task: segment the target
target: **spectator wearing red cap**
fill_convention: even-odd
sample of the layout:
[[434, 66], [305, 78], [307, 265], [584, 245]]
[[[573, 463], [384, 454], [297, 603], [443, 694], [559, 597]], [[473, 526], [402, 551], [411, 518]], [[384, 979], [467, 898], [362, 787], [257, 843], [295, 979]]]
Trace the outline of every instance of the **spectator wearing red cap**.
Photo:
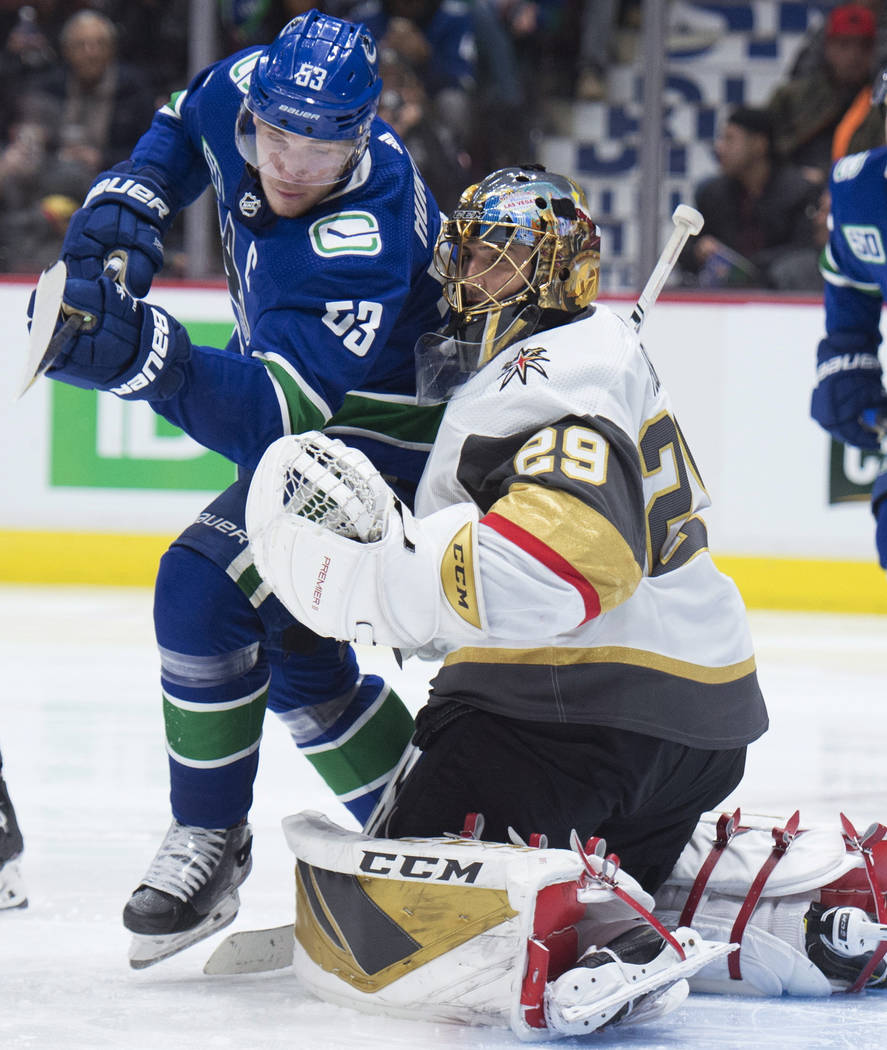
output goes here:
[[884, 122], [872, 113], [869, 101], [870, 85], [875, 66], [876, 17], [870, 4], [855, 3], [837, 6], [829, 13], [825, 26], [821, 63], [804, 76], [788, 80], [774, 91], [767, 105], [773, 119], [777, 155], [800, 166], [812, 181], [825, 184], [833, 160], [845, 154], [875, 147], [884, 144]]

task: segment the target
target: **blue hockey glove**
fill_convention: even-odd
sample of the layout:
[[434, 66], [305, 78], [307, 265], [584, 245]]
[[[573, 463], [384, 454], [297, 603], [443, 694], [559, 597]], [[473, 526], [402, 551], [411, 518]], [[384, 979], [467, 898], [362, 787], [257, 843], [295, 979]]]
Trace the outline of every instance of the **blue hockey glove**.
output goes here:
[[872, 510], [876, 520], [876, 545], [880, 566], [887, 570], [887, 468], [876, 479], [872, 489]]
[[820, 342], [817, 358], [817, 382], [811, 397], [811, 414], [814, 420], [840, 442], [863, 449], [878, 450], [880, 446], [877, 433], [862, 424], [860, 418], [865, 409], [877, 413], [887, 413], [887, 395], [882, 384], [882, 370], [877, 354], [873, 349], [871, 341], [861, 336], [845, 334], [839, 337], [834, 336]]
[[81, 208], [72, 215], [62, 244], [61, 257], [66, 264], [69, 276], [91, 279], [99, 278], [109, 254], [115, 250], [126, 256], [126, 264], [121, 280], [134, 296], [141, 297], [148, 293], [154, 276], [163, 264], [162, 238], [172, 221], [172, 216], [168, 196], [158, 183], [143, 171], [128, 173], [123, 170], [103, 172], [89, 191]]
[[61, 352], [47, 374], [52, 377], [86, 389], [108, 390], [128, 400], [162, 400], [176, 393], [184, 380], [182, 365], [190, 358], [191, 342], [183, 326], [164, 310], [150, 304], [137, 301], [110, 277], [103, 277], [95, 282], [70, 277], [65, 284], [64, 307], [85, 317], [81, 329]]

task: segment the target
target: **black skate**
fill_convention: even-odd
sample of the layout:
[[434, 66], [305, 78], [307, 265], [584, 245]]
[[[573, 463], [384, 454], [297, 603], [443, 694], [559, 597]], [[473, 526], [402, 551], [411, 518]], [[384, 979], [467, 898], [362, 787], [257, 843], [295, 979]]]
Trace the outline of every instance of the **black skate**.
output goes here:
[[[804, 918], [806, 952], [811, 961], [838, 987], [845, 988], [853, 985], [871, 958], [873, 953], [887, 938], [887, 926], [872, 921], [866, 912], [859, 908], [847, 906], [824, 909], [821, 904], [813, 903]], [[887, 989], [887, 959], [881, 959], [865, 983], [867, 988]]]
[[245, 820], [231, 829], [207, 829], [183, 825], [174, 820], [146, 875], [124, 908], [123, 923], [134, 934], [129, 955], [131, 967], [141, 969], [179, 952], [231, 923], [239, 910], [238, 888], [251, 870], [251, 829]]
[[19, 863], [23, 848], [23, 840], [4, 779], [0, 775], [0, 910], [4, 910], [27, 907], [28, 902]]

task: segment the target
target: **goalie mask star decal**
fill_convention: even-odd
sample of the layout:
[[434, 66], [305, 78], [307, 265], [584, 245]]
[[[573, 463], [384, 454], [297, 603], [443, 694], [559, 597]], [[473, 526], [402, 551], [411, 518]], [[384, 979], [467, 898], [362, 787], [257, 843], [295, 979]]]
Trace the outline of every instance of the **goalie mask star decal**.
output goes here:
[[514, 358], [504, 364], [500, 372], [501, 383], [499, 387], [501, 391], [516, 375], [524, 386], [527, 382], [527, 377], [530, 371], [536, 371], [547, 379], [547, 374], [542, 364], [543, 361], [550, 361], [547, 355], [547, 350], [542, 347], [521, 349]]

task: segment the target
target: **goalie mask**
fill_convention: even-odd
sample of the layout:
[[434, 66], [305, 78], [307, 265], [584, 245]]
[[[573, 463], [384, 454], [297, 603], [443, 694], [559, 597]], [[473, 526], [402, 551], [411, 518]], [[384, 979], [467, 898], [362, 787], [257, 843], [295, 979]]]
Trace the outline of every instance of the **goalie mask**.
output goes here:
[[235, 135], [238, 151], [253, 169], [276, 180], [301, 185], [331, 185], [348, 177], [365, 154], [381, 88], [375, 40], [366, 26], [344, 21], [311, 9], [285, 26], [256, 64], [250, 78], [249, 91], [238, 116]]
[[601, 236], [589, 215], [585, 194], [573, 180], [535, 166], [501, 169], [466, 190], [441, 232], [435, 252], [435, 266], [444, 283], [444, 295], [453, 313], [447, 332], [423, 337], [416, 346], [419, 401], [430, 403], [443, 400], [475, 371], [512, 343], [581, 312], [598, 296]]

